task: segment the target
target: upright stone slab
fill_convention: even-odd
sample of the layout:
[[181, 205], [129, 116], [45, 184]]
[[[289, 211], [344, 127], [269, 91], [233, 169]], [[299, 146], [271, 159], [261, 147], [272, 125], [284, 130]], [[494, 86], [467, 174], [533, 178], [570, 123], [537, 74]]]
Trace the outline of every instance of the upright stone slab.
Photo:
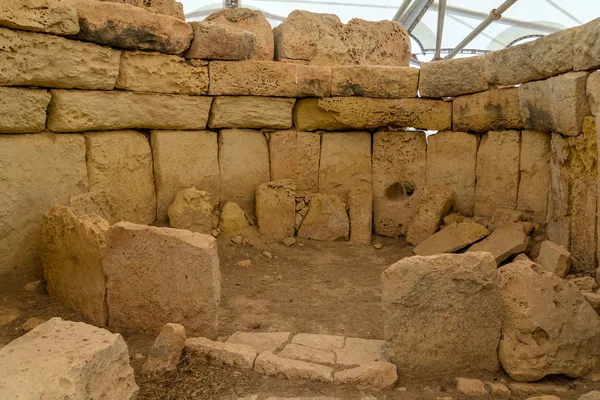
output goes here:
[[151, 149], [147, 139], [142, 133], [134, 131], [115, 131], [85, 133], [87, 168], [90, 185], [90, 191], [105, 191], [113, 199], [115, 208], [115, 218], [120, 221], [126, 221], [145, 224], [152, 224], [156, 219], [156, 202]]
[[295, 183], [297, 193], [308, 192], [318, 192], [318, 179], [321, 142], [321, 135], [317, 133], [292, 130], [285, 130], [283, 131], [276, 131], [270, 134], [269, 146], [270, 162], [271, 180], [292, 179]]
[[425, 177], [423, 172], [426, 168], [426, 141], [424, 132], [389, 132], [381, 131], [373, 134], [373, 151], [372, 155], [373, 169], [374, 229], [376, 234], [385, 236], [396, 237], [406, 230], [416, 211], [420, 194], [425, 183]]
[[436, 232], [439, 228], [442, 219], [449, 211], [451, 207], [453, 194], [451, 188], [447, 186], [426, 185], [420, 197], [419, 204], [415, 217], [409, 226], [406, 236], [407, 241], [414, 245], [418, 245]]
[[242, 128], [259, 129], [263, 128], [284, 129], [292, 128], [292, 110], [296, 99], [268, 97], [240, 96], [220, 96], [215, 98], [211, 110], [209, 122], [208, 124], [210, 128]]
[[385, 336], [389, 360], [397, 365], [402, 374], [413, 377], [428, 377], [443, 375], [455, 376], [462, 373], [488, 371], [495, 372], [499, 369], [497, 350], [501, 330], [500, 279], [494, 259], [489, 253], [472, 253], [468, 254], [443, 254], [426, 257], [416, 256], [403, 259], [389, 267], [382, 275]]
[[418, 84], [419, 78], [419, 70], [414, 68], [374, 65], [351, 65], [347, 66], [336, 66], [332, 67], [332, 71], [331, 96], [356, 96], [386, 98], [412, 98], [417, 97]]
[[103, 264], [107, 282], [107, 301], [109, 309], [109, 325], [116, 329], [128, 328], [143, 332], [159, 333], [165, 323], [180, 323], [190, 335], [210, 337], [215, 337], [217, 332], [218, 312], [220, 297], [220, 274], [216, 240], [211, 236], [178, 229], [153, 227], [133, 224], [126, 222], [119, 222], [108, 230], [108, 240]]
[[39, 268], [38, 237], [42, 216], [52, 205], [66, 202], [73, 196], [87, 191], [88, 183], [85, 144], [83, 135], [33, 134], [31, 135], [0, 135], [0, 210], [0, 268], [0, 273], [14, 272], [27, 273]]
[[350, 242], [358, 244], [370, 244], [371, 242], [373, 227], [373, 191], [372, 186], [356, 187], [352, 188], [348, 194], [347, 202], [350, 225]]
[[47, 33], [59, 35], [73, 35], [79, 33], [79, 25], [76, 6], [72, 0], [29, 0], [9, 1], [3, 1], [0, 10], [0, 25], [12, 29]]
[[259, 185], [256, 190], [256, 213], [258, 228], [261, 234], [275, 241], [280, 241], [286, 238], [294, 235], [294, 223], [296, 211], [295, 193], [295, 185], [294, 181], [288, 179], [286, 180], [272, 181]]
[[143, 372], [158, 373], [168, 371], [172, 371], [176, 369], [179, 363], [182, 352], [185, 346], [186, 338], [186, 332], [184, 327], [179, 324], [169, 323], [165, 324], [153, 345], [143, 366]]
[[586, 86], [586, 91], [590, 108], [592, 115], [596, 116], [600, 115], [600, 71], [596, 71], [589, 74]]
[[219, 200], [223, 203], [231, 200], [241, 206], [248, 216], [252, 218], [255, 214], [255, 190], [261, 184], [270, 181], [268, 144], [261, 131], [235, 129], [219, 131], [219, 162], [221, 181], [221, 195]]
[[0, 133], [37, 133], [45, 130], [46, 120], [46, 110], [50, 101], [50, 94], [45, 90], [20, 88], [0, 87], [0, 114], [2, 117], [0, 120]]
[[597, 18], [581, 26], [576, 32], [573, 38], [573, 68], [575, 71], [596, 69], [600, 67], [600, 52], [597, 47], [597, 42], [600, 36], [599, 24], [600, 20]]
[[462, 132], [442, 131], [428, 137], [427, 150], [427, 157], [426, 180], [428, 184], [450, 186], [453, 192], [452, 201], [453, 209], [465, 216], [472, 216], [474, 211], [475, 197], [477, 152], [479, 141], [478, 136]]
[[550, 145], [550, 141], [551, 135], [545, 132], [529, 131], [521, 131], [521, 138], [520, 169], [520, 176], [517, 203], [517, 209], [532, 215], [535, 220], [541, 222], [545, 221], [547, 210], [548, 192], [550, 185], [550, 160], [551, 156]]
[[97, 326], [103, 326], [107, 325], [108, 311], [106, 300], [106, 283], [102, 263], [104, 250], [106, 246], [106, 233], [109, 228], [109, 222], [96, 215], [76, 216], [70, 208], [60, 205], [55, 205], [43, 217], [40, 236], [39, 250], [44, 272], [48, 293], [59, 300], [69, 308], [79, 311], [88, 319]]
[[[569, 208], [569, 181], [568, 160], [569, 148], [567, 140], [557, 133], [552, 133], [551, 138], [550, 182], [548, 200], [547, 221], [549, 224], [560, 221], [565, 222], [570, 213]], [[552, 240], [567, 247], [570, 246], [570, 239], [565, 242], [550, 238]]]
[[475, 215], [491, 217], [497, 208], [506, 208], [515, 209], [517, 205], [517, 200], [519, 177], [520, 131], [493, 131], [485, 134], [481, 141], [477, 156], [475, 207]]
[[161, 222], [167, 222], [167, 211], [169, 206], [173, 201], [178, 191], [191, 187], [205, 191], [209, 194], [211, 204], [215, 207], [219, 204], [220, 192], [220, 176], [218, 158], [217, 134], [209, 131], [151, 131], [152, 156], [154, 169], [154, 178], [156, 186], [157, 208], [157, 220]]
[[486, 80], [484, 74], [484, 57], [468, 57], [466, 58], [434, 61], [421, 64], [419, 79], [419, 92], [422, 97], [438, 98], [445, 97], [451, 97], [480, 92], [489, 89], [489, 85]]
[[66, 399], [102, 398], [108, 400], [134, 400], [139, 390], [134, 378], [134, 371], [129, 364], [129, 355], [127, 345], [120, 335], [80, 322], [63, 321], [59, 318], [52, 318], [0, 349], [0, 388], [2, 388], [2, 397], [9, 399]]
[[519, 100], [518, 88], [504, 88], [502, 89], [493, 89], [472, 95], [460, 96], [454, 99], [453, 103], [453, 129], [459, 131], [476, 131], [481, 132], [510, 129], [523, 129], [523, 123]]
[[185, 58], [212, 60], [242, 60], [249, 59], [254, 51], [256, 45], [257, 39], [256, 35], [252, 32], [231, 26], [214, 23], [205, 20], [189, 23], [193, 30], [193, 39], [189, 48], [184, 54]]

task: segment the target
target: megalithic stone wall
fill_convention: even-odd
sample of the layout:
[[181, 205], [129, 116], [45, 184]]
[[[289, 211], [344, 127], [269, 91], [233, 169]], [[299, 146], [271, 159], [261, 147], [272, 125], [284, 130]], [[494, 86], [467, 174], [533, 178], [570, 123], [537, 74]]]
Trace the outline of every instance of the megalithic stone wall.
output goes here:
[[[245, 9], [221, 11], [191, 25], [184, 21], [181, 5], [172, 0], [153, 1], [149, 7], [141, 0], [35, 0], [41, 7], [29, 8], [18, 2], [2, 2], [0, 17], [0, 272], [29, 272], [38, 270], [37, 242], [42, 214], [56, 203], [68, 203], [73, 195], [78, 208], [87, 209], [84, 201], [106, 201], [112, 223], [124, 218], [135, 223], [167, 223], [166, 210], [178, 190], [192, 186], [207, 191], [214, 206], [235, 200], [253, 218], [256, 187], [271, 180], [292, 179], [303, 199], [317, 192], [339, 197], [349, 210], [350, 236], [366, 244], [371, 207], [373, 233], [395, 237], [406, 233], [425, 184], [450, 186], [454, 193], [453, 209], [465, 215], [490, 215], [496, 207], [518, 208], [536, 222], [547, 224], [550, 238], [571, 248], [577, 270], [591, 271], [597, 264], [597, 140], [600, 88], [599, 20], [484, 56], [422, 64], [421, 69], [409, 67], [410, 39], [399, 23], [353, 20], [345, 25], [332, 15], [295, 11], [274, 31], [261, 13]], [[425, 131], [441, 131], [427, 140]]]

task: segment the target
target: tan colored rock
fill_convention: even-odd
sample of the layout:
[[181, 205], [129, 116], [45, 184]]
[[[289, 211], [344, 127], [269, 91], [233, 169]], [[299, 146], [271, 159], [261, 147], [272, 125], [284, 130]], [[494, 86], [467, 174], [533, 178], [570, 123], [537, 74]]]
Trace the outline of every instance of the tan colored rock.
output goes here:
[[249, 227], [249, 224], [245, 214], [241, 207], [236, 203], [229, 201], [224, 205], [220, 215], [219, 228], [222, 232], [227, 233], [236, 233], [241, 231]]
[[417, 97], [417, 93], [419, 77], [419, 70], [415, 68], [400, 67], [381, 65], [349, 65], [345, 66], [333, 66], [331, 72], [332, 79], [331, 88], [331, 96], [357, 96], [383, 98], [412, 98]]
[[121, 221], [128, 221], [136, 223], [150, 224], [156, 220], [156, 202], [151, 151], [147, 138], [141, 133], [134, 131], [115, 131], [111, 132], [93, 132], [85, 134], [87, 168], [90, 185], [90, 191], [106, 191], [114, 201], [115, 219]]
[[256, 35], [249, 31], [231, 26], [205, 21], [196, 21], [189, 24], [193, 30], [193, 39], [189, 48], [184, 54], [184, 58], [193, 59], [218, 60], [245, 60], [250, 58], [253, 53], [258, 40]]
[[563, 374], [573, 378], [583, 376], [595, 368], [600, 347], [600, 318], [586, 301], [582, 293], [573, 285], [553, 274], [546, 271], [540, 266], [523, 263], [514, 263], [501, 268], [502, 286], [502, 337], [498, 351], [499, 357], [503, 367], [512, 379], [519, 381], [535, 381], [552, 374]]
[[220, 96], [215, 98], [211, 110], [209, 122], [208, 124], [210, 128], [242, 128], [259, 129], [263, 128], [284, 129], [289, 129], [292, 125], [292, 110], [296, 99], [286, 98], [242, 96]]
[[202, 95], [208, 93], [209, 81], [208, 66], [204, 63], [175, 56], [144, 52], [123, 52], [121, 60], [119, 75], [115, 87], [121, 90], [189, 95]]
[[177, 18], [185, 21], [185, 17], [183, 11], [183, 4], [178, 2], [174, 0], [152, 0], [149, 2], [146, 0], [98, 0], [103, 1], [116, 3], [127, 4], [134, 6], [143, 8], [147, 11], [157, 14], [162, 14]]
[[127, 346], [121, 335], [80, 322], [63, 321], [59, 318], [52, 318], [21, 337], [14, 340], [0, 350], [0, 387], [2, 387], [2, 396], [8, 399], [24, 398], [28, 399], [41, 398], [55, 399], [60, 398], [101, 398], [109, 400], [128, 400], [136, 398], [138, 391], [134, 378], [134, 371], [130, 366]]
[[157, 202], [157, 220], [163, 222], [167, 221], [168, 208], [175, 199], [178, 192], [183, 189], [192, 187], [207, 192], [213, 209], [218, 206], [220, 197], [220, 175], [218, 157], [218, 150], [217, 133], [208, 131], [155, 131], [151, 131], [151, 142]]
[[511, 397], [512, 395], [511, 391], [510, 390], [507, 386], [502, 383], [494, 382], [486, 382], [486, 386], [488, 386], [490, 390], [492, 397], [497, 398], [507, 399]]
[[539, 255], [535, 260], [536, 263], [541, 265], [546, 271], [553, 273], [562, 278], [563, 278], [568, 274], [571, 264], [569, 251], [564, 247], [548, 240], [542, 242]]
[[51, 90], [52, 98], [48, 112], [48, 130], [55, 132], [81, 132], [93, 130], [150, 129], [166, 129], [199, 130], [206, 129], [212, 98], [200, 96], [189, 96], [125, 92], [79, 91]]
[[21, 325], [21, 329], [26, 332], [28, 332], [34, 329], [38, 326], [46, 322], [46, 320], [38, 317], [30, 317]]
[[378, 361], [387, 361], [385, 342], [382, 340], [371, 339], [353, 338], [347, 337], [343, 348], [335, 349], [336, 359], [337, 364], [346, 366], [361, 365]]
[[249, 58], [252, 60], [263, 60], [272, 61], [274, 57], [274, 41], [272, 29], [270, 24], [263, 14], [259, 11], [246, 8], [226, 8], [211, 14], [205, 18], [205, 21], [226, 25], [249, 31], [255, 34], [257, 38], [253, 51]]
[[43, 217], [40, 236], [39, 250], [49, 295], [56, 298], [69, 308], [79, 311], [89, 320], [97, 326], [106, 326], [108, 317], [108, 309], [106, 301], [106, 280], [103, 267], [103, 256], [106, 245], [106, 236], [109, 226], [107, 221], [95, 215], [76, 216], [70, 208], [60, 205], [55, 205]]
[[349, 236], [349, 220], [344, 201], [337, 195], [331, 195], [318, 193], [312, 196], [309, 206], [309, 211], [302, 223], [298, 232], [298, 237], [308, 239], [327, 241], [333, 241], [341, 239], [347, 240]]
[[5, 327], [11, 324], [18, 319], [19, 319], [22, 313], [21, 311], [11, 308], [4, 307], [0, 307], [0, 327]]
[[189, 231], [205, 234], [211, 234], [213, 226], [213, 208], [208, 193], [194, 188], [189, 188], [178, 192], [173, 202], [168, 209], [169, 225], [173, 228], [191, 230]]
[[341, 384], [347, 384], [354, 385], [361, 389], [371, 389], [378, 390], [390, 387], [396, 383], [398, 379], [396, 368], [394, 364], [388, 362], [376, 361], [353, 368], [339, 371], [334, 374], [334, 383]]
[[253, 348], [259, 353], [261, 353], [265, 351], [274, 352], [281, 348], [289, 339], [292, 333], [288, 332], [240, 332], [236, 332], [227, 339], [226, 343], [247, 345]]
[[459, 131], [477, 131], [482, 132], [511, 129], [522, 129], [524, 125], [521, 113], [518, 88], [505, 88], [501, 89], [492, 89], [479, 93], [470, 95], [460, 96], [454, 99], [453, 103], [453, 129]]
[[119, 222], [119, 210], [115, 200], [110, 193], [100, 190], [101, 191], [88, 192], [71, 197], [67, 204], [67, 205], [76, 215], [81, 216], [90, 214], [94, 214], [99, 216], [106, 220], [111, 224]]
[[172, 371], [177, 368], [181, 354], [184, 348], [186, 340], [186, 332], [184, 327], [179, 324], [167, 323], [162, 329], [155, 341], [145, 362], [142, 368], [144, 372], [155, 372]]
[[481, 141], [477, 156], [475, 207], [475, 215], [488, 217], [492, 215], [498, 207], [515, 209], [517, 205], [519, 178], [520, 131], [493, 131], [485, 134]]
[[0, 133], [37, 133], [45, 130], [46, 120], [46, 110], [50, 101], [50, 94], [45, 90], [18, 88], [0, 87], [0, 114], [2, 117], [0, 120]]
[[120, 51], [88, 43], [84, 43], [51, 35], [18, 31], [0, 28], [0, 41], [12, 51], [0, 53], [0, 85], [21, 86], [37, 86], [59, 88], [69, 88], [113, 90], [119, 71]]
[[373, 225], [373, 193], [372, 186], [370, 185], [367, 187], [358, 187], [352, 188], [348, 194], [347, 202], [350, 225], [350, 234], [349, 241], [353, 243], [362, 244], [371, 244]]
[[269, 160], [269, 153], [267, 141], [261, 131], [234, 129], [220, 131], [218, 139], [219, 147], [219, 164], [221, 180], [221, 194], [220, 199], [221, 203], [232, 201], [238, 204], [246, 213], [251, 220], [255, 214], [255, 190], [261, 184], [270, 181]]
[[455, 59], [434, 61], [421, 64], [420, 68], [419, 83], [419, 90], [420, 96], [432, 98], [451, 97], [480, 92], [485, 91], [489, 89], [489, 85], [486, 81], [484, 74], [484, 57], [469, 57]]
[[451, 207], [453, 193], [450, 187], [444, 186], [426, 185], [420, 197], [418, 208], [414, 218], [410, 224], [407, 231], [406, 240], [410, 243], [416, 246], [432, 235], [439, 229], [443, 216], [447, 214]]
[[547, 218], [549, 225], [549, 234], [552, 229], [552, 225], [556, 225], [557, 231], [565, 231], [568, 226], [569, 233], [569, 240], [564, 242], [553, 238], [551, 240], [566, 247], [570, 246], [570, 218], [568, 222], [565, 217], [568, 217], [570, 212], [569, 207], [569, 177], [568, 162], [569, 148], [567, 140], [557, 133], [552, 133], [551, 138], [550, 184], [550, 189], [548, 195], [548, 203]]
[[595, 292], [598, 290], [599, 286], [595, 279], [589, 276], [583, 276], [569, 275], [564, 278], [568, 281], [574, 284], [580, 291], [585, 292]]
[[256, 350], [249, 346], [244, 344], [215, 342], [202, 337], [196, 337], [194, 338], [188, 338], [185, 343], [185, 347], [191, 354], [235, 368], [252, 369], [257, 355]]
[[79, 33], [79, 25], [76, 7], [72, 1], [68, 0], [30, 0], [12, 1], [8, 0], [1, 3], [0, 10], [0, 26], [18, 30], [49, 33], [59, 35], [73, 35]]
[[258, 186], [256, 190], [256, 213], [258, 228], [261, 234], [273, 240], [278, 241], [290, 236], [294, 236], [294, 223], [296, 212], [295, 210], [296, 206], [295, 198], [296, 194], [294, 181], [288, 179], [264, 183]]
[[42, 282], [41, 280], [37, 280], [28, 283], [24, 285], [23, 289], [26, 291], [31, 292], [35, 292], [42, 286]]
[[426, 377], [474, 372], [485, 370], [495, 372], [499, 367], [497, 352], [501, 326], [500, 294], [499, 289], [500, 280], [493, 257], [488, 253], [443, 254], [426, 257], [417, 256], [405, 258], [394, 264], [382, 274], [385, 333], [389, 360], [396, 364], [403, 375], [414, 377]]
[[503, 208], [497, 208], [494, 212], [488, 226], [492, 231], [497, 229], [509, 223], [518, 222], [523, 221], [523, 213], [520, 211], [511, 209]]
[[323, 130], [330, 131], [341, 130], [350, 128], [349, 126], [337, 120], [334, 114], [326, 111], [319, 107], [319, 99], [315, 98], [308, 98], [304, 99], [298, 99], [293, 110], [294, 127], [299, 131], [314, 131]]
[[551, 135], [545, 132], [529, 131], [521, 131], [521, 138], [520, 165], [520, 176], [517, 203], [517, 209], [523, 211], [532, 215], [535, 221], [544, 222], [547, 212], [548, 190], [550, 186], [550, 164], [551, 152], [550, 141]]
[[588, 101], [590, 106], [591, 112], [594, 116], [600, 115], [600, 71], [595, 71], [590, 73], [586, 85], [586, 92], [588, 97]]
[[419, 243], [412, 251], [417, 255], [426, 256], [443, 253], [452, 253], [464, 248], [488, 235], [488, 231], [486, 227], [477, 223], [465, 221], [460, 223], [453, 223]]
[[583, 294], [585, 298], [593, 309], [595, 310], [597, 314], [600, 314], [600, 294], [588, 292], [583, 292]]
[[0, 255], [0, 273], [16, 272], [20, 274], [39, 270], [38, 235], [43, 214], [53, 205], [67, 202], [71, 196], [87, 191], [88, 181], [85, 161], [86, 153], [83, 135], [25, 134], [23, 135], [0, 135], [0, 200]]
[[594, 390], [582, 395], [584, 396], [579, 397], [579, 400], [599, 400], [600, 398], [600, 391], [596, 390]]
[[128, 328], [144, 332], [159, 332], [165, 323], [169, 322], [182, 324], [191, 335], [216, 336], [217, 330], [218, 310], [220, 299], [220, 275], [216, 241], [212, 236], [177, 229], [152, 227], [121, 222], [110, 227], [103, 265], [107, 281], [107, 301], [109, 309], [109, 325], [116, 329]]
[[270, 134], [269, 147], [271, 180], [293, 179], [295, 183], [297, 193], [301, 194], [305, 192], [318, 192], [318, 179], [321, 142], [321, 137], [320, 133], [305, 132], [293, 130], [285, 130], [283, 131], [276, 131]]
[[265, 375], [289, 379], [303, 379], [320, 381], [325, 382], [333, 382], [333, 370], [329, 367], [297, 360], [286, 359], [272, 354], [271, 352], [266, 351], [259, 354], [254, 363], [254, 370]]
[[155, 51], [170, 54], [178, 54], [188, 49], [192, 40], [194, 33], [191, 26], [180, 19], [150, 12], [128, 4], [122, 4], [92, 0], [76, 0], [80, 27], [80, 31], [76, 38], [81, 40], [125, 49]]
[[469, 397], [487, 396], [487, 392], [485, 388], [484, 384], [481, 380], [477, 379], [461, 378], [457, 378], [457, 390], [461, 393]]
[[600, 30], [598, 27], [598, 20], [597, 18], [583, 25], [575, 31], [572, 44], [573, 48], [573, 68], [575, 71], [596, 69], [600, 67], [600, 53], [597, 48], [596, 44], [600, 35]]
[[469, 247], [468, 252], [487, 252], [492, 253], [498, 264], [505, 260], [512, 255], [524, 252], [527, 248], [530, 242], [529, 237], [520, 223], [509, 223], [497, 229], [489, 236], [483, 240]]
[[304, 346], [318, 349], [331, 350], [339, 349], [344, 347], [345, 342], [345, 338], [342, 336], [331, 335], [298, 333], [294, 336], [291, 343], [298, 344]]
[[406, 231], [415, 214], [419, 201], [420, 194], [425, 184], [425, 177], [423, 172], [426, 168], [426, 141], [424, 132], [387, 132], [381, 131], [373, 134], [373, 152], [372, 156], [373, 170], [374, 216], [374, 232], [379, 235], [395, 237]]
[[280, 357], [321, 364], [335, 364], [335, 354], [333, 351], [314, 348], [291, 343], [286, 345], [283, 350], [276, 354]]
[[[538, 395], [546, 393], [546, 394], [551, 393], [555, 395], [563, 396], [568, 394], [569, 390], [567, 387], [550, 381], [540, 381], [531, 383], [525, 382], [510, 382], [509, 386], [514, 395], [525, 396]], [[556, 400], [554, 399], [548, 399], [551, 400]]]

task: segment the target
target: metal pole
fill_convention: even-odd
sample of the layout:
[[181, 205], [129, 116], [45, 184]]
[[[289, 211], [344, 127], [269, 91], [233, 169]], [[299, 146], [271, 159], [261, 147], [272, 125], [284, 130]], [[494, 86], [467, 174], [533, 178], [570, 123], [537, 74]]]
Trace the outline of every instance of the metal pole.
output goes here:
[[403, 0], [403, 2], [398, 9], [395, 14], [392, 20], [393, 21], [399, 21], [400, 19], [404, 13], [408, 8], [409, 7], [412, 0]]
[[446, 0], [439, 0], [438, 15], [437, 27], [436, 40], [436, 45], [435, 54], [433, 60], [441, 60], [440, 54], [443, 35], [444, 23], [446, 8]]
[[501, 6], [496, 9], [492, 9], [489, 14], [483, 22], [478, 26], [446, 56], [445, 59], [451, 59], [457, 54], [466, 46], [477, 36], [494, 21], [499, 20], [504, 12], [518, 0], [506, 0]]

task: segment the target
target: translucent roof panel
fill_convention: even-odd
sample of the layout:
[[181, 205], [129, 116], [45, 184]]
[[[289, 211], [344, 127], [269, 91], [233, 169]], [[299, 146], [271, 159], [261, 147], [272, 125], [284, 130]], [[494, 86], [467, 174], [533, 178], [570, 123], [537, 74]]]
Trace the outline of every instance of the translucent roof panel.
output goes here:
[[[504, 12], [501, 19], [493, 22], [470, 42], [458, 56], [465, 56], [503, 48], [509, 46], [563, 29], [583, 24], [600, 17], [600, 0], [518, 0]], [[390, 20], [394, 18], [403, 0], [239, 0], [239, 7], [245, 7], [262, 11], [269, 20], [272, 26], [276, 26], [293, 10], [300, 9], [320, 13], [336, 14], [343, 23], [353, 18], [360, 18], [371, 21]], [[442, 39], [442, 57], [453, 49], [487, 17], [492, 9], [499, 7], [505, 0], [447, 0]], [[438, 1], [424, 0], [412, 0], [411, 5], [400, 20], [410, 31], [412, 39], [412, 52], [418, 60], [425, 61], [432, 59], [435, 49], [438, 14]], [[188, 21], [199, 20], [225, 6], [223, 0], [180, 0], [183, 4]], [[414, 19], [414, 15], [423, 14], [418, 22], [410, 24]], [[412, 19], [405, 19], [412, 12]], [[418, 13], [422, 9], [426, 9], [425, 13]]]

